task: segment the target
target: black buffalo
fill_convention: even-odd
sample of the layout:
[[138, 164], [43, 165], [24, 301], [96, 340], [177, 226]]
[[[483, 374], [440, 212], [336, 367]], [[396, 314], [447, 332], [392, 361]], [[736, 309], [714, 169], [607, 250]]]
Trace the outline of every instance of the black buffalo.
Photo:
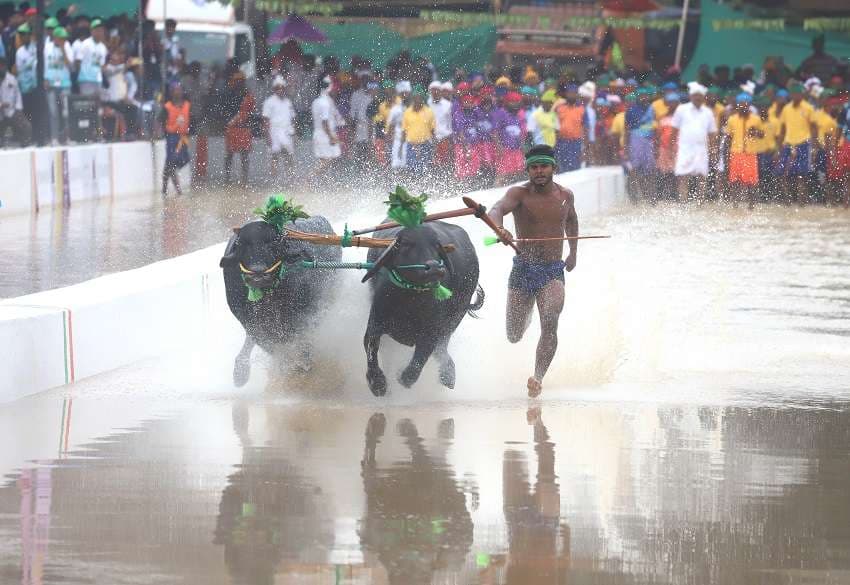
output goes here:
[[[315, 322], [322, 303], [333, 286], [333, 271], [325, 270], [299, 269], [297, 265], [303, 260], [340, 261], [342, 252], [339, 247], [313, 244], [281, 236], [273, 225], [262, 220], [254, 220], [247, 223], [231, 237], [220, 264], [223, 270], [227, 301], [231, 311], [244, 327], [246, 336], [243, 346], [235, 359], [233, 377], [235, 386], [243, 386], [250, 377], [250, 356], [255, 344], [271, 354], [283, 344], [292, 342]], [[306, 219], [299, 219], [285, 226], [303, 232], [323, 234], [334, 234], [332, 227], [325, 217], [315, 216]], [[261, 299], [252, 301], [248, 298], [248, 285], [263, 292]], [[281, 274], [281, 266], [287, 269]]]
[[[386, 394], [386, 378], [377, 361], [381, 335], [387, 334], [399, 343], [416, 348], [411, 360], [398, 379], [406, 387], [410, 387], [417, 381], [425, 364], [433, 353], [440, 363], [440, 381], [446, 387], [453, 388], [455, 383], [455, 364], [448, 352], [448, 344], [453, 333], [468, 312], [480, 309], [484, 301], [484, 292], [478, 284], [479, 266], [476, 252], [466, 232], [460, 227], [442, 222], [430, 222], [414, 228], [395, 228], [375, 233], [375, 237], [395, 240], [387, 250], [371, 249], [367, 258], [374, 264], [362, 281], [371, 280], [373, 300], [364, 341], [367, 358], [367, 379], [371, 390], [377, 397]], [[441, 284], [452, 291], [452, 297], [441, 301], [434, 294], [434, 288]], [[398, 267], [415, 265], [428, 267], [424, 269]], [[478, 290], [475, 305], [471, 304], [472, 296]]]

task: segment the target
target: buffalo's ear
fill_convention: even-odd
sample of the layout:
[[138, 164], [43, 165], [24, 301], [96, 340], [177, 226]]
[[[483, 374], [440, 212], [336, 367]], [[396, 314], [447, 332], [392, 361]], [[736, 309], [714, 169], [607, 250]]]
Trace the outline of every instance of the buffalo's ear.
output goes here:
[[[236, 248], [239, 242], [237, 232], [231, 237], [228, 243], [223, 256], [220, 261], [220, 267], [223, 268], [232, 265], [237, 259]], [[233, 230], [236, 231], [237, 227]]]
[[362, 279], [361, 282], [365, 283], [376, 275], [380, 270], [383, 267], [395, 256], [398, 247], [397, 244], [397, 240], [394, 240], [379, 257], [375, 262], [372, 268], [369, 269]]
[[241, 227], [240, 227], [237, 226], [232, 228], [232, 232], [236, 235], [238, 236], [239, 232], [240, 234]]
[[443, 244], [445, 245], [441, 245], [441, 249], [442, 253], [447, 254], [454, 252], [456, 250], [456, 246], [453, 244]]

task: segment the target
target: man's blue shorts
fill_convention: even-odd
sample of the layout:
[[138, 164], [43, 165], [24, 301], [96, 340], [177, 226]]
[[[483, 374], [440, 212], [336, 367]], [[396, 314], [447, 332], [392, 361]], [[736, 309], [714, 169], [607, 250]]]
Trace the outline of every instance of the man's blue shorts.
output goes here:
[[564, 272], [566, 264], [560, 260], [549, 262], [532, 262], [517, 256], [513, 256], [513, 268], [510, 275], [508, 285], [509, 289], [520, 290], [534, 296], [551, 281], [558, 280], [565, 282]]
[[786, 145], [782, 148], [776, 170], [778, 175], [787, 176], [805, 176], [809, 174], [810, 170], [810, 146], [808, 141], [795, 146]]

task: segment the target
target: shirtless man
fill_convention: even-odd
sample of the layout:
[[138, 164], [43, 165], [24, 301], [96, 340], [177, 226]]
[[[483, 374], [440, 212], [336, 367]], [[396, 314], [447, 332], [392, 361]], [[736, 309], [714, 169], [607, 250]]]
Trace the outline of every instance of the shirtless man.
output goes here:
[[530, 323], [533, 308], [536, 302], [541, 321], [541, 336], [537, 346], [535, 372], [528, 380], [528, 396], [533, 398], [541, 393], [543, 379], [554, 357], [557, 347], [558, 321], [564, 305], [564, 269], [571, 272], [576, 266], [577, 240], [569, 240], [569, 255], [563, 261], [563, 240], [557, 239], [565, 236], [578, 236], [578, 220], [574, 205], [574, 196], [571, 191], [553, 182], [553, 176], [556, 164], [553, 149], [547, 145], [537, 145], [526, 153], [526, 167], [531, 181], [523, 185], [511, 187], [502, 199], [493, 206], [488, 214], [500, 229], [499, 234], [503, 241], [513, 240], [512, 234], [502, 226], [504, 217], [512, 212], [519, 238], [556, 238], [546, 242], [516, 242], [521, 253], [514, 257], [514, 265], [509, 279], [506, 322], [508, 340], [513, 344], [521, 340]]

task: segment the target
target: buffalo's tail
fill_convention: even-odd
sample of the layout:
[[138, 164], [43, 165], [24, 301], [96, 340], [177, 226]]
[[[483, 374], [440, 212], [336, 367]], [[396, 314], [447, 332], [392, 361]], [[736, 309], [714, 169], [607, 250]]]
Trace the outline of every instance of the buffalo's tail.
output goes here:
[[468, 306], [467, 312], [471, 318], [479, 318], [477, 312], [483, 307], [485, 300], [485, 293], [483, 287], [478, 283], [476, 290], [476, 297], [473, 303]]

